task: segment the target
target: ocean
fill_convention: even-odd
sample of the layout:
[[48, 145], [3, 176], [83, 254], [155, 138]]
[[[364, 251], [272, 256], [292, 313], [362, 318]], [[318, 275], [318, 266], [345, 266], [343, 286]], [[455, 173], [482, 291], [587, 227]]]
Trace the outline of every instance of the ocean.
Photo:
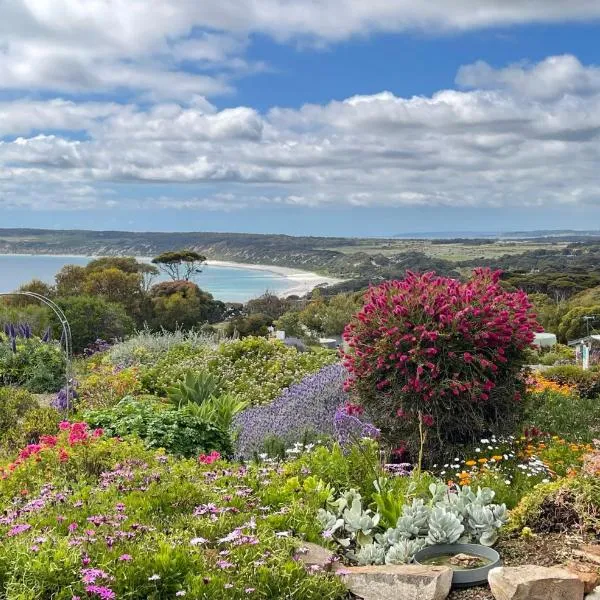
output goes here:
[[[205, 265], [202, 272], [194, 279], [200, 288], [212, 294], [218, 300], [234, 302], [243, 302], [261, 295], [268, 291], [275, 293], [281, 293], [293, 287], [293, 282], [284, 276], [270, 271], [233, 267]], [[23, 284], [35, 278], [53, 284], [55, 274], [66, 264], [86, 265], [94, 257], [45, 255], [0, 255], [0, 293], [13, 291]], [[163, 277], [156, 280], [158, 281], [169, 278]]]

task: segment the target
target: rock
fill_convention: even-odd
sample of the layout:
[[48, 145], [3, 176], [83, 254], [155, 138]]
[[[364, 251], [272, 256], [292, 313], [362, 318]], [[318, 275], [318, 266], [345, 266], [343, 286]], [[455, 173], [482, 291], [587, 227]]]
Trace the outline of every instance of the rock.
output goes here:
[[578, 550], [574, 550], [573, 554], [578, 557], [597, 564], [600, 564], [600, 545], [581, 545]]
[[585, 600], [600, 600], [600, 587], [597, 587], [590, 593], [585, 596]]
[[301, 546], [297, 548], [294, 558], [298, 561], [302, 563], [308, 568], [312, 568], [316, 570], [330, 570], [337, 559], [336, 555], [331, 551], [317, 544], [306, 542], [301, 542]]
[[496, 600], [582, 600], [584, 596], [584, 584], [576, 575], [562, 568], [556, 567], [543, 567], [532, 565], [524, 565], [516, 567], [501, 567], [493, 569], [489, 572], [488, 581], [493, 595]]
[[565, 567], [566, 569], [577, 576], [584, 584], [584, 593], [588, 594], [594, 590], [600, 583], [600, 575], [597, 567], [579, 562], [575, 561], [569, 561]]
[[441, 566], [402, 565], [375, 565], [373, 566], [351, 567], [338, 571], [348, 589], [354, 594], [365, 600], [445, 600], [449, 594], [451, 586], [453, 573], [452, 568]]

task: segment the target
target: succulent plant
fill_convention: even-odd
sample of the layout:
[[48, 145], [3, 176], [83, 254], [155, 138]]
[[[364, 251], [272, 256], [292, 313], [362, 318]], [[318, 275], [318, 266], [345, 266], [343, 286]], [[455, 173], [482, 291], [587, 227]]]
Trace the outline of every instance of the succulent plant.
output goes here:
[[465, 529], [461, 521], [457, 516], [443, 508], [436, 508], [431, 511], [429, 519], [429, 530], [426, 538], [425, 538], [427, 545], [446, 544], [452, 544], [457, 542], [463, 533]]
[[405, 564], [411, 562], [415, 554], [420, 550], [425, 547], [425, 540], [421, 538], [412, 540], [402, 539], [387, 550], [385, 557], [385, 564]]
[[354, 556], [357, 563], [361, 565], [384, 564], [386, 553], [384, 546], [374, 543], [363, 545]]

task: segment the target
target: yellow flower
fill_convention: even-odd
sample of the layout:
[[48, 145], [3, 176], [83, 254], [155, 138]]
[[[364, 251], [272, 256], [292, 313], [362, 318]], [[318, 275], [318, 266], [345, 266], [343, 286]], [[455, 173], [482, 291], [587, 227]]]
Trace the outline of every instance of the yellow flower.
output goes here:
[[476, 461], [474, 460], [469, 460], [465, 462], [466, 467], [467, 466], [474, 466], [476, 465]]
[[501, 461], [503, 458], [503, 456], [501, 455], [495, 455], [491, 458], [497, 462]]
[[478, 459], [478, 461], [479, 463], [484, 464], [488, 462], [489, 461], [485, 458], [482, 458]]

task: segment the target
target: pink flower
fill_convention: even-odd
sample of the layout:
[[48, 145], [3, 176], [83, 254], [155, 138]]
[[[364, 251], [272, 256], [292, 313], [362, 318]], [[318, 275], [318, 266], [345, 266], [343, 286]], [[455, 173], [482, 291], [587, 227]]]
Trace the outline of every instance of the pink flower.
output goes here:
[[198, 457], [198, 461], [203, 464], [209, 465], [212, 464], [217, 461], [221, 458], [221, 454], [220, 453], [216, 451], [212, 451], [209, 455], [202, 454]]
[[425, 414], [427, 415], [422, 415], [422, 420], [423, 424], [431, 428], [434, 424], [434, 417], [429, 414]]
[[133, 557], [131, 555], [127, 554], [124, 554], [119, 557], [120, 562], [121, 561], [129, 561], [133, 560]]
[[59, 423], [59, 428], [61, 431], [65, 431], [70, 429], [71, 426], [69, 422], [67, 421], [63, 421]]

